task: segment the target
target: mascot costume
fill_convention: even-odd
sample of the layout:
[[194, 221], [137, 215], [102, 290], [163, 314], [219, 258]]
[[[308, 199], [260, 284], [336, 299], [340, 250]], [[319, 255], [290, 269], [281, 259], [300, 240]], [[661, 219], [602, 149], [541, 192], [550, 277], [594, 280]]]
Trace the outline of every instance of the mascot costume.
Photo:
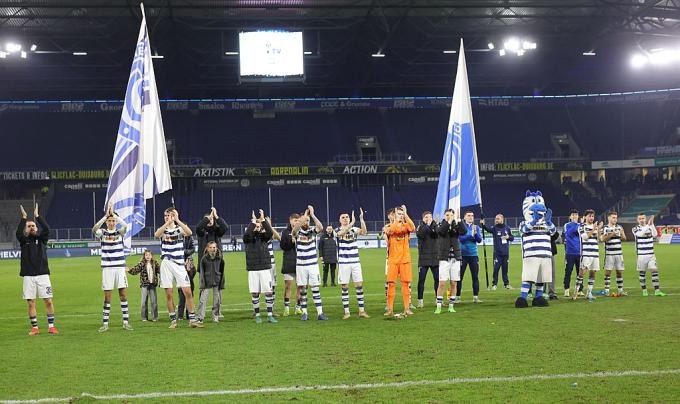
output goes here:
[[527, 191], [522, 205], [524, 221], [520, 223], [521, 242], [523, 259], [522, 264], [522, 275], [521, 294], [514, 303], [516, 308], [528, 308], [527, 296], [533, 284], [535, 284], [535, 296], [532, 302], [532, 306], [545, 307], [549, 305], [543, 294], [543, 287], [545, 283], [552, 281], [552, 261], [551, 236], [556, 232], [556, 228], [552, 221], [552, 211], [547, 208], [541, 192]]

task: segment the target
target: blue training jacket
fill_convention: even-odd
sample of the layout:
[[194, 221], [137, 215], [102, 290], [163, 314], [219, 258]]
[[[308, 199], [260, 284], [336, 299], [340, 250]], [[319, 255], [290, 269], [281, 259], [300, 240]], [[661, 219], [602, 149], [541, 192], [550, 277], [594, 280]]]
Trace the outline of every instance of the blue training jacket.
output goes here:
[[564, 225], [563, 237], [565, 246], [565, 254], [570, 255], [581, 255], [581, 240], [579, 232], [580, 224], [576, 223], [570, 221]]
[[461, 246], [461, 252], [462, 256], [478, 256], [477, 243], [482, 241], [481, 228], [480, 226], [477, 226], [477, 230], [473, 235], [473, 225], [465, 223], [467, 233], [459, 237], [459, 241]]

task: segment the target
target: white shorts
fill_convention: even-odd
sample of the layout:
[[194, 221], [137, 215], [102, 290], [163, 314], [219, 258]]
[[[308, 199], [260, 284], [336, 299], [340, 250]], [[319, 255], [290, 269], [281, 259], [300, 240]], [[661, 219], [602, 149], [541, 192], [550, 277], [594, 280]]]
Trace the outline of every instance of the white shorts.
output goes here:
[[548, 283], [552, 281], [552, 257], [529, 257], [523, 258], [522, 265], [522, 282]]
[[461, 262], [453, 258], [446, 261], [439, 260], [439, 281], [460, 281], [460, 272]]
[[623, 255], [606, 255], [605, 258], [604, 269], [608, 271], [615, 270], [620, 271], [624, 271], [624, 262]]
[[38, 298], [44, 299], [53, 297], [53, 292], [49, 275], [45, 274], [46, 275], [30, 276], [23, 276], [23, 289], [22, 298], [26, 300], [32, 300]]
[[581, 257], [580, 269], [586, 269], [590, 271], [599, 271], [599, 257]]
[[359, 282], [363, 282], [362, 268], [360, 263], [353, 263], [349, 264], [338, 264], [339, 268], [338, 277], [338, 284], [343, 285], [349, 284], [350, 279], [355, 283]]
[[160, 288], [167, 289], [173, 288], [173, 280], [174, 280], [178, 288], [190, 287], [190, 282], [188, 274], [184, 266], [173, 262], [167, 259], [162, 259], [160, 267]]
[[306, 266], [296, 266], [296, 282], [297, 286], [319, 286], [321, 282], [320, 272], [318, 265], [310, 265]]
[[102, 290], [106, 291], [110, 291], [114, 289], [120, 289], [128, 287], [127, 278], [125, 268], [121, 267], [117, 268], [102, 268]]
[[656, 258], [654, 253], [649, 255], [644, 255], [638, 256], [637, 261], [637, 270], [640, 271], [655, 270], [657, 269]]
[[277, 285], [276, 280], [277, 273], [276, 272], [276, 265], [274, 264], [272, 264], [272, 266], [270, 270], [271, 285], [274, 286], [276, 286]]
[[272, 284], [271, 273], [269, 269], [254, 271], [248, 271], [248, 281], [249, 289], [250, 293], [263, 293], [267, 294], [272, 292]]
[[295, 274], [289, 274], [285, 273], [287, 274], [283, 274], [283, 277], [284, 281], [295, 281], [296, 279]]

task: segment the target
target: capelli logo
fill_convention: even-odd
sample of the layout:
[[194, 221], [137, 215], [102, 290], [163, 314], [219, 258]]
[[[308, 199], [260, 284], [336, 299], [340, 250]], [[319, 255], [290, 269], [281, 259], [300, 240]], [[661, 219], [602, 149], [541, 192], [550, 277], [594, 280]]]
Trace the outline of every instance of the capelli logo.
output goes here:
[[427, 179], [426, 178], [425, 176], [420, 176], [422, 177], [412, 177], [408, 178], [407, 182], [416, 183], [418, 184], [425, 183]]

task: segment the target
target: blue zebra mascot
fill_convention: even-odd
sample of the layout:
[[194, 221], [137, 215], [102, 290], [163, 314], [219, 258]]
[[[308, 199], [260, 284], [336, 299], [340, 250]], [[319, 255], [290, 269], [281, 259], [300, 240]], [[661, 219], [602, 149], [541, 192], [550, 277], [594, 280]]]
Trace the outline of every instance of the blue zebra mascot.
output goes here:
[[528, 308], [527, 296], [533, 284], [535, 284], [535, 296], [532, 302], [532, 306], [545, 307], [550, 305], [543, 295], [543, 284], [552, 281], [552, 264], [551, 235], [555, 234], [557, 228], [552, 222], [552, 211], [546, 207], [541, 191], [532, 192], [527, 189], [522, 207], [524, 220], [520, 224], [521, 241], [523, 258], [522, 265], [522, 275], [521, 294], [514, 303], [516, 308]]

